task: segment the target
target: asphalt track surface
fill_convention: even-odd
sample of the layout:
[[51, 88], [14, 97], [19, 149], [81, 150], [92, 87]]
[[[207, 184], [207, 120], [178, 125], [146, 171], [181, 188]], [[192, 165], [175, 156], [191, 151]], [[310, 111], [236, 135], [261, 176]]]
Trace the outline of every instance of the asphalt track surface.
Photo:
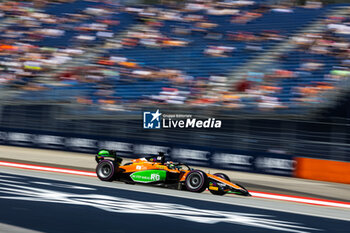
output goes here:
[[[225, 172], [231, 179], [233, 181], [241, 184], [249, 190], [288, 195], [292, 195], [312, 198], [325, 199], [346, 202], [350, 202], [350, 184], [343, 184], [327, 182], [308, 180], [295, 178], [270, 175], [258, 174], [228, 170], [222, 170], [197, 167], [193, 167], [213, 174], [217, 172]], [[0, 146], [0, 161], [19, 162], [19, 163], [32, 164], [56, 167], [82, 170], [87, 171], [95, 171], [96, 163], [93, 154], [77, 153], [53, 150], [35, 149], [31, 148], [8, 146]], [[125, 159], [124, 163], [129, 161], [129, 159]]]
[[192, 232], [257, 232], [261, 233], [288, 232], [304, 233], [309, 232], [349, 232], [350, 226], [350, 209], [307, 205], [295, 203], [236, 196], [214, 196], [206, 193], [200, 194], [139, 185], [128, 185], [118, 182], [103, 182], [94, 177], [88, 177], [17, 169], [0, 167], [0, 232], [26, 232], [30, 233], [45, 232], [82, 232], [86, 233], [99, 232], [177, 232], [181, 231]]

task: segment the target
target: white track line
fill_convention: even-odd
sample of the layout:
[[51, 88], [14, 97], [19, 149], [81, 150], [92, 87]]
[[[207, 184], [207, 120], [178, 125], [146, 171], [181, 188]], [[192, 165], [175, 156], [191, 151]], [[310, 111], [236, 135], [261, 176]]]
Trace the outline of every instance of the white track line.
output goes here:
[[60, 173], [78, 175], [87, 176], [96, 177], [96, 173], [94, 172], [85, 171], [69, 169], [52, 167], [35, 165], [25, 164], [9, 162], [6, 162], [0, 161], [0, 166], [12, 167], [17, 168], [27, 169], [31, 170], [46, 171]]
[[336, 207], [349, 208], [350, 210], [350, 203], [327, 200], [318, 199], [302, 197], [295, 196], [279, 195], [281, 194], [264, 193], [260, 192], [250, 191], [251, 195], [255, 197], [271, 199], [295, 202], [308, 204], [325, 206], [332, 207]]

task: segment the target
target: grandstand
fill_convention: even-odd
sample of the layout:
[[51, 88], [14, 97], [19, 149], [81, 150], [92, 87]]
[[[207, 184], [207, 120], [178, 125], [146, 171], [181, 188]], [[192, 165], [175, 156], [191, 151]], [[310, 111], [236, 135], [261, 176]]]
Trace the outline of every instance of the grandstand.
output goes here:
[[346, 52], [348, 47], [347, 27], [349, 8], [343, 5], [330, 5], [316, 9], [302, 6], [268, 5], [252, 1], [212, 2], [205, 4], [199, 1], [189, 1], [180, 6], [151, 6], [143, 5], [129, 6], [111, 1], [98, 1], [78, 0], [37, 5], [27, 2], [16, 2], [6, 1], [1, 5], [2, 17], [1, 53], [3, 74], [2, 83], [2, 93], [9, 99], [20, 101], [45, 101], [83, 104], [94, 114], [115, 114], [121, 111], [137, 110], [137, 106], [156, 105], [160, 104], [164, 106], [220, 107], [225, 111], [239, 111], [247, 113], [271, 112], [301, 114], [307, 113], [315, 106], [328, 101], [324, 97], [325, 91], [335, 93], [340, 83], [348, 76]]

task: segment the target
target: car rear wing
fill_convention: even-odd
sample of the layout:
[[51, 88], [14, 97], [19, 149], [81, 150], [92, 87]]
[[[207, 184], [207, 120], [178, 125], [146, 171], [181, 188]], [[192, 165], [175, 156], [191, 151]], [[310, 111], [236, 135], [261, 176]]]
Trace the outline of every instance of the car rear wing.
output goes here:
[[99, 163], [101, 161], [106, 159], [114, 161], [115, 164], [121, 164], [122, 160], [122, 158], [118, 156], [117, 157], [116, 151], [103, 149], [101, 150], [99, 150], [99, 151], [95, 157], [96, 162]]

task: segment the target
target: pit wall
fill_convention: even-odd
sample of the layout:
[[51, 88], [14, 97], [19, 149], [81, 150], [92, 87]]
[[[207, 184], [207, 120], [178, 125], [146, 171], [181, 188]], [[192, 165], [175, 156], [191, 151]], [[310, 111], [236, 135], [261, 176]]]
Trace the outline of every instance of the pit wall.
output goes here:
[[90, 153], [94, 154], [100, 149], [105, 149], [116, 150], [119, 156], [129, 158], [133, 158], [136, 156], [143, 157], [149, 155], [154, 155], [161, 151], [167, 155], [169, 160], [185, 163], [190, 165], [256, 173], [295, 177], [343, 183], [350, 183], [350, 163], [307, 158], [294, 157], [291, 155], [271, 153], [233, 150], [225, 150], [221, 148], [215, 148], [203, 146], [194, 146], [166, 143], [161, 143], [157, 144], [145, 141], [138, 141], [125, 139], [94, 136], [36, 131], [15, 130], [2, 128], [0, 131], [0, 144], [4, 145], [19, 146], [46, 149], [53, 149], [66, 151]]

